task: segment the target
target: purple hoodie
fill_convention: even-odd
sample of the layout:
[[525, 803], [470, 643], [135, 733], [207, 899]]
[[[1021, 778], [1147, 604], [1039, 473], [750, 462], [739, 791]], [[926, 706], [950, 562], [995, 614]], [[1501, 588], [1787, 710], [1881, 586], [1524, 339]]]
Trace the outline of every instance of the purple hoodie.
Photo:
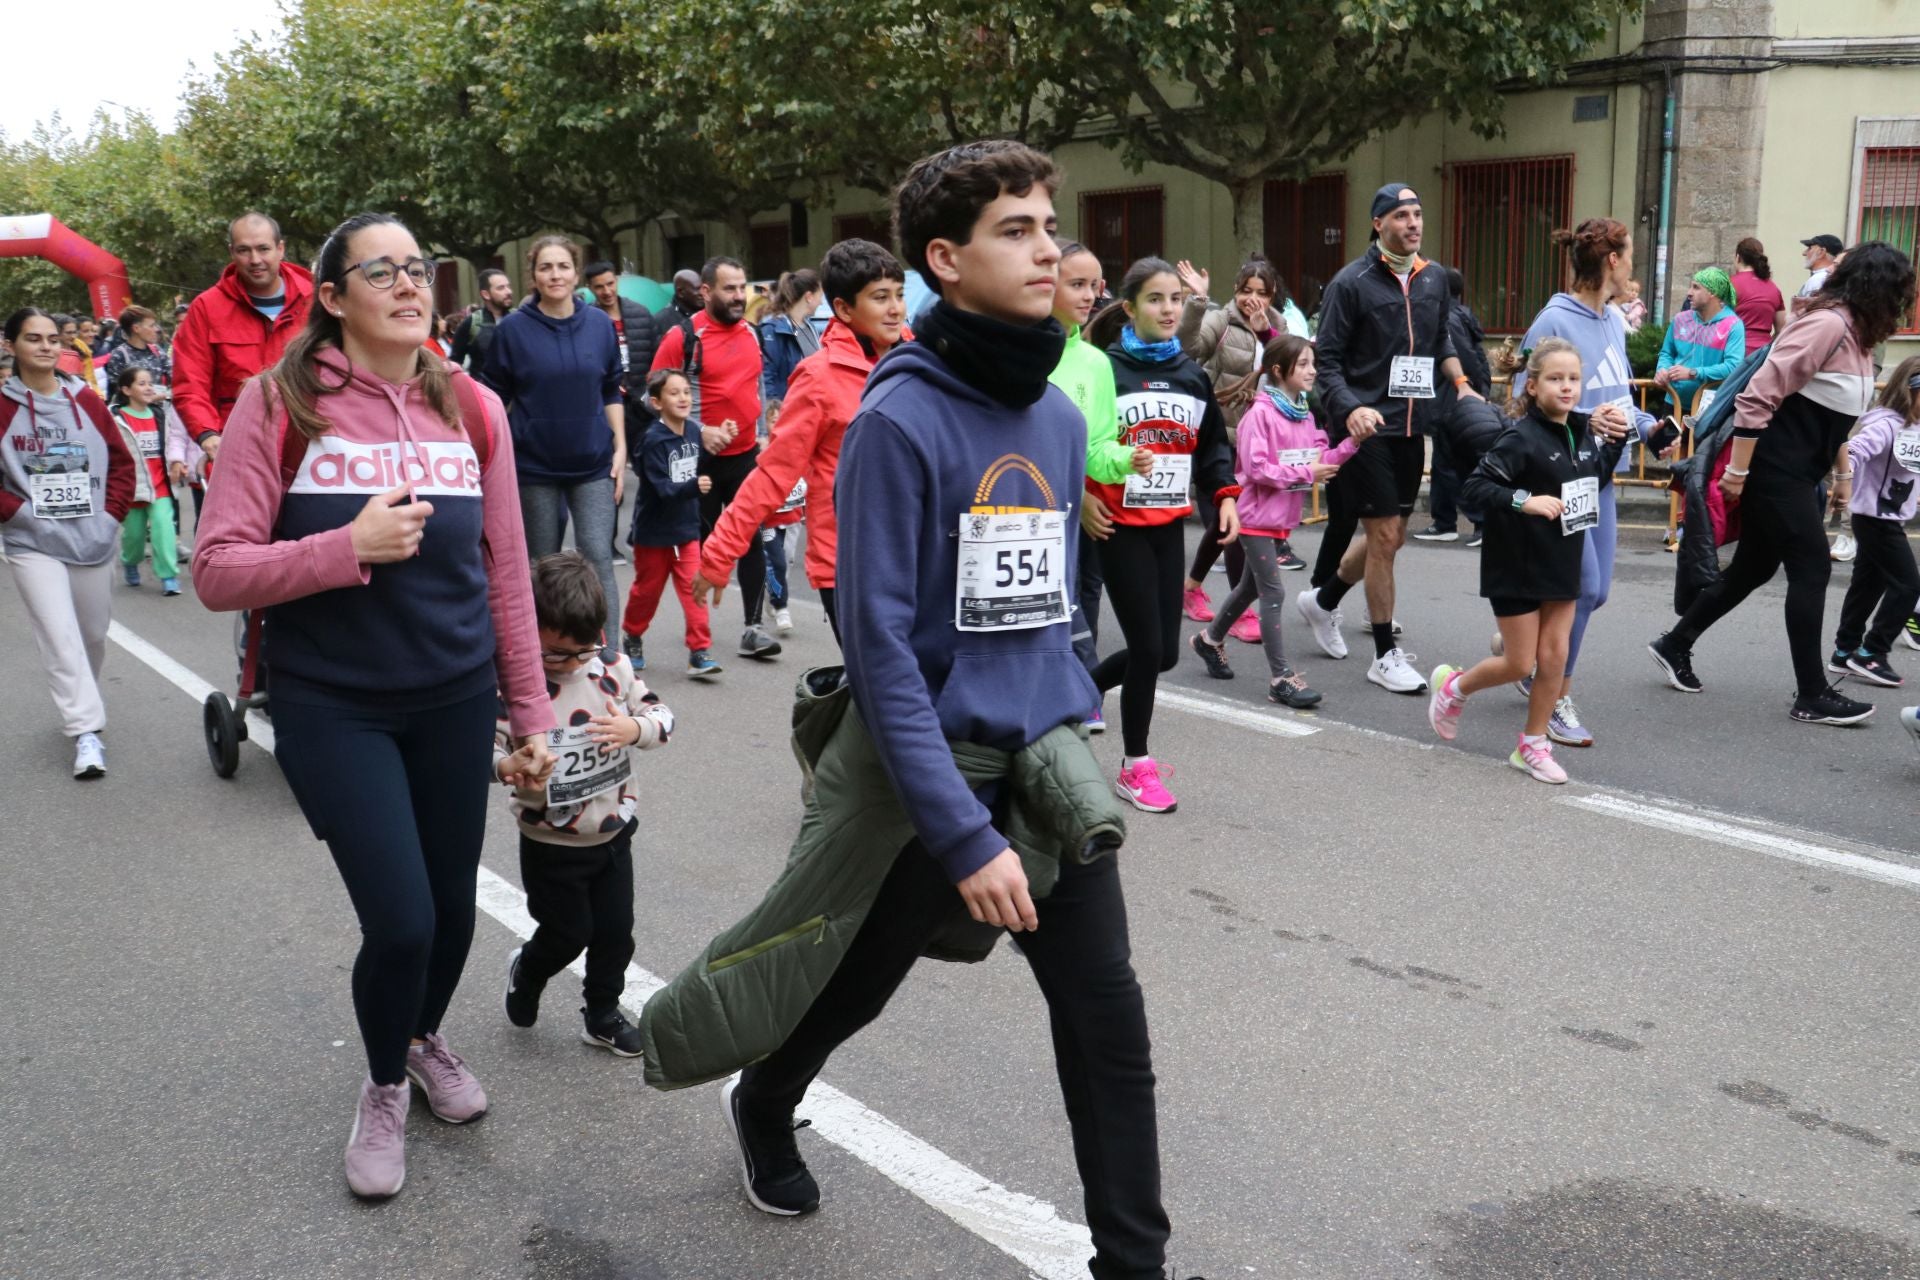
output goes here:
[[[1920, 472], [1920, 423], [1904, 421], [1892, 408], [1875, 408], [1861, 418], [1856, 434], [1848, 441], [1848, 453], [1855, 472], [1848, 509], [1854, 514], [1903, 523], [1912, 519], [1920, 505]], [[1903, 453], [1914, 460], [1914, 469], [1909, 469], [1896, 454]]]

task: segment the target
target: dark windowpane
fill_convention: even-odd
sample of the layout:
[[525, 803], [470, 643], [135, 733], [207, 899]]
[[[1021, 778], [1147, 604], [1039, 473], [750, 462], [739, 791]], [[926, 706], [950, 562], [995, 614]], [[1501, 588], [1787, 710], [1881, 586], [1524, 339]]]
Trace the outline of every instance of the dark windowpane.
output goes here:
[[1133, 190], [1085, 194], [1082, 198], [1083, 241], [1099, 260], [1110, 288], [1116, 286], [1131, 263], [1140, 258], [1163, 255], [1163, 190], [1158, 187]]
[[1565, 156], [1454, 164], [1448, 170], [1451, 222], [1451, 264], [1466, 277], [1466, 301], [1489, 332], [1523, 332], [1551, 295], [1564, 286], [1565, 257], [1551, 242], [1553, 229], [1570, 226], [1573, 157]]

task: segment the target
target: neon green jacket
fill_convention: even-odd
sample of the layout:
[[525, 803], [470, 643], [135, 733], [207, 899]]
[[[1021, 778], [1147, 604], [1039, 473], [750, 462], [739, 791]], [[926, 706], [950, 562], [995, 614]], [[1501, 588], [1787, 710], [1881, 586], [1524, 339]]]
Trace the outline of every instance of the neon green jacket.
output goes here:
[[1059, 361], [1049, 380], [1063, 390], [1081, 411], [1088, 425], [1086, 477], [1097, 484], [1121, 483], [1131, 469], [1132, 448], [1120, 441], [1116, 389], [1112, 368], [1105, 353], [1083, 341], [1078, 327], [1069, 329], [1067, 341]]

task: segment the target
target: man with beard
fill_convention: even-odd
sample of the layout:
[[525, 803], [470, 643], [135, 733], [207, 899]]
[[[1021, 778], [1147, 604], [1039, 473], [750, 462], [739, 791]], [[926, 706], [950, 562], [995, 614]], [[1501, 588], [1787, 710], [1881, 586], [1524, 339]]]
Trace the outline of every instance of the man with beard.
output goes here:
[[[652, 362], [652, 370], [673, 369], [686, 373], [694, 389], [692, 420], [700, 424], [702, 441], [700, 474], [712, 477], [711, 489], [701, 496], [701, 537], [707, 537], [754, 467], [759, 451], [755, 428], [760, 414], [761, 348], [753, 328], [744, 322], [748, 283], [743, 265], [729, 256], [709, 258], [700, 272], [702, 310], [685, 325], [663, 328]], [[781, 645], [762, 626], [766, 564], [760, 542], [755, 538], [737, 563], [745, 626], [738, 650], [740, 656], [766, 659], [781, 653]]]

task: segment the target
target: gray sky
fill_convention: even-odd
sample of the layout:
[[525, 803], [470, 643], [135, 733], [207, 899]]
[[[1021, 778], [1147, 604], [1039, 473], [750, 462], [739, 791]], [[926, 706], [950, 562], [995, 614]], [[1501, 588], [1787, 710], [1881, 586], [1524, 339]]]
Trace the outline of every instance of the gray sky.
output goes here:
[[8, 52], [5, 95], [0, 95], [0, 130], [15, 139], [29, 135], [36, 124], [58, 113], [71, 132], [83, 135], [96, 109], [110, 101], [146, 111], [164, 128], [173, 125], [190, 67], [210, 73], [216, 58], [252, 31], [277, 32], [280, 19], [270, 0], [248, 4], [205, 0], [87, 0], [71, 5], [41, 3], [7, 3], [0, 28]]

